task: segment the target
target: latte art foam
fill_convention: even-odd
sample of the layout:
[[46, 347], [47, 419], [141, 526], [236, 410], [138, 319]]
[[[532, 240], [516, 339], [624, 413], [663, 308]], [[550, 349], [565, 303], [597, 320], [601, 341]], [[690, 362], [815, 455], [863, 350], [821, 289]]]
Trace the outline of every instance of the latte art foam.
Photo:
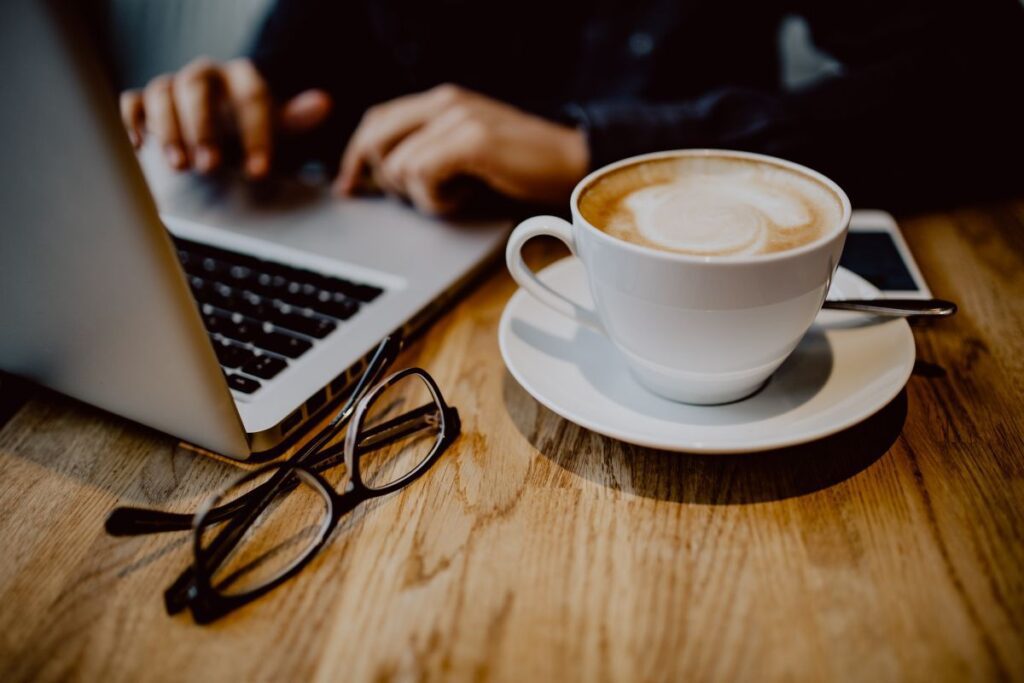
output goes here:
[[655, 248], [702, 256], [766, 254], [794, 248], [813, 241], [838, 224], [843, 214], [842, 202], [827, 186], [800, 172], [766, 162], [722, 156], [684, 156], [644, 161], [612, 171], [600, 177], [584, 190], [579, 201], [580, 213], [594, 226], [617, 238]]

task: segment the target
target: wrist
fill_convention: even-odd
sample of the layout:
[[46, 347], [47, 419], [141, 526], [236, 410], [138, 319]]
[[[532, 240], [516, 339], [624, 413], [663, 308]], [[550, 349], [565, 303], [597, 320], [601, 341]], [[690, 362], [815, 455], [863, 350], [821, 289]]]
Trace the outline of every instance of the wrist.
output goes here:
[[566, 179], [569, 185], [574, 186], [588, 173], [590, 161], [590, 153], [586, 133], [582, 128], [567, 128], [564, 131], [561, 154], [564, 165]]

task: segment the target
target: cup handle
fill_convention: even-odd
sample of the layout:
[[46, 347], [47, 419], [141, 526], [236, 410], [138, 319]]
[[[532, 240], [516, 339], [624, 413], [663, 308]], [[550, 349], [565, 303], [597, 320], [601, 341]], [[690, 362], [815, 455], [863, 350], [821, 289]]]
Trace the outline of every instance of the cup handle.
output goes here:
[[521, 287], [547, 306], [580, 324], [599, 332], [604, 333], [603, 327], [595, 311], [577, 304], [539, 280], [522, 259], [521, 250], [524, 244], [533, 237], [544, 235], [552, 236], [563, 242], [573, 255], [577, 255], [571, 224], [563, 219], [553, 216], [537, 216], [524, 221], [517, 226], [509, 238], [506, 249], [506, 263], [512, 277]]

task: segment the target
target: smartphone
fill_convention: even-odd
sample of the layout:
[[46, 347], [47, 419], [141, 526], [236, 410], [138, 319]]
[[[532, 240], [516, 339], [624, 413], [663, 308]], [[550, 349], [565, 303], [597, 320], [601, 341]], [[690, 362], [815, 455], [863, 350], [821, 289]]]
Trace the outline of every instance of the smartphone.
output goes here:
[[920, 272], [894, 218], [884, 211], [870, 210], [858, 210], [853, 212], [840, 265], [861, 276], [880, 290], [884, 296], [891, 298], [932, 298], [931, 293]]

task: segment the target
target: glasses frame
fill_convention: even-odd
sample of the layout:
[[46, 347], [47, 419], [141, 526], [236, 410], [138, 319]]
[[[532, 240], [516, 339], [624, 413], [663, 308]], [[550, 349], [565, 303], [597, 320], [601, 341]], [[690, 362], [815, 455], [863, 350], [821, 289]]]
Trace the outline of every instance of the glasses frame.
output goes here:
[[[302, 463], [289, 461], [267, 465], [245, 475], [229, 488], [242, 485], [277, 469], [277, 474], [252, 492], [276, 482], [273, 488], [266, 489], [259, 501], [246, 506], [244, 515], [229, 515], [228, 523], [207, 547], [203, 547], [202, 538], [207, 525], [223, 521], [227, 517], [211, 514], [225, 506], [213, 507], [221, 494], [213, 497], [197, 511], [193, 519], [193, 551], [195, 559], [191, 581], [185, 592], [184, 605], [190, 609], [196, 622], [206, 624], [259, 598], [296, 575], [323, 549], [342, 517], [363, 502], [398, 491], [422, 476], [454, 441], [462, 430], [457, 409], [448, 405], [432, 377], [421, 368], [408, 368], [390, 375], [360, 399], [344, 441], [344, 462], [348, 470], [348, 483], [344, 492], [338, 493], [318, 471]], [[300, 478], [322, 495], [328, 506], [328, 514], [316, 540], [303, 554], [266, 583], [240, 594], [223, 594], [213, 584], [213, 576], [217, 568], [237, 545], [251, 524], [277, 495], [286, 495], [298, 485]], [[411, 470], [386, 486], [372, 487], [364, 482], [359, 464], [361, 456], [397, 439], [389, 431], [398, 431], [398, 438], [420, 430], [410, 430], [410, 415], [418, 412], [421, 417], [433, 412], [435, 406], [439, 421], [437, 435], [429, 453]], [[382, 393], [395, 383], [414, 375], [424, 381], [434, 401], [364, 433], [362, 429], [367, 410]]]
[[[362, 401], [379, 384], [379, 380], [393, 365], [403, 345], [402, 331], [396, 331], [383, 340], [374, 352], [365, 370], [343, 406], [331, 421], [297, 453], [283, 463], [272, 463], [254, 471], [251, 476], [257, 476], [269, 469], [282, 469], [285, 465], [303, 468], [313, 474], [337, 466], [347, 457], [345, 444], [328, 446], [347, 426]], [[114, 536], [126, 536], [175, 531], [195, 530], [196, 515], [127, 506], [121, 506], [111, 511], [104, 525], [108, 534]], [[355, 451], [361, 456], [418, 430], [416, 420], [436, 404], [432, 403], [408, 412], [382, 425], [364, 431]], [[248, 528], [239, 516], [259, 500], [265, 500], [271, 486], [276, 490], [288, 472], [276, 475], [259, 487], [230, 502], [207, 510], [205, 517], [208, 522], [228, 521], [231, 527], [244, 531]], [[197, 595], [195, 566], [188, 566], [164, 592], [165, 610], [173, 615], [188, 607], [193, 597]], [[428, 458], [434, 460], [457, 437], [461, 427], [457, 411], [445, 403], [436, 383], [425, 371], [419, 370], [443, 408], [446, 439], [443, 447]], [[405, 486], [418, 476], [406, 477]], [[291, 487], [298, 485], [298, 480], [293, 478]], [[256, 518], [248, 513], [245, 518]]]
[[[322, 448], [345, 428], [362, 398], [393, 365], [402, 346], [403, 340], [401, 333], [397, 332], [388, 336], [379, 344], [359, 381], [342, 407], [331, 421], [298, 452], [286, 461], [324, 470], [334, 465], [323, 463], [338, 455], [337, 450]], [[185, 531], [193, 529], [194, 513], [179, 513], [129, 506], [119, 506], [110, 512], [105, 523], [106, 532], [113, 536], [129, 536], [178, 531]], [[226, 519], [242, 510], [259, 494], [257, 489], [248, 495], [211, 511], [219, 519]]]

